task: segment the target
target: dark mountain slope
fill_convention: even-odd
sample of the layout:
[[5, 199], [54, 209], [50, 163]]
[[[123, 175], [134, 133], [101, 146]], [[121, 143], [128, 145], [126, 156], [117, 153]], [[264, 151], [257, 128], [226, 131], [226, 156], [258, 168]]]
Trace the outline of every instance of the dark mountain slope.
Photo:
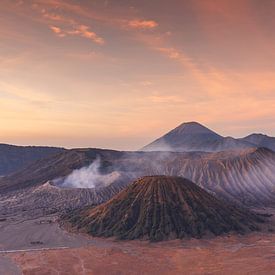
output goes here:
[[260, 134], [252, 134], [244, 138], [240, 139], [240, 140], [254, 144], [255, 144], [255, 146], [268, 148], [269, 149], [275, 151], [275, 137], [271, 137], [266, 135]]
[[27, 166], [31, 164], [32, 162], [64, 151], [65, 149], [61, 148], [51, 147], [45, 147], [25, 146], [27, 147], [21, 146], [17, 146], [4, 144], [0, 144], [0, 176], [10, 174]]
[[262, 221], [257, 215], [247, 211], [236, 208], [217, 199], [190, 181], [186, 179], [178, 177], [156, 176], [150, 176], [136, 181], [108, 202], [95, 208], [85, 210], [75, 215], [67, 215], [68, 222], [76, 229], [90, 234], [94, 236], [107, 237], [115, 236], [121, 239], [148, 239], [152, 241], [189, 237], [194, 237], [199, 238], [208, 233], [218, 235], [232, 231], [242, 233], [248, 230], [257, 230], [257, 223]]
[[99, 155], [103, 155], [103, 159], [102, 166], [107, 165], [104, 163], [104, 159], [108, 159], [109, 154], [114, 158], [117, 156], [121, 155], [121, 153], [116, 151], [95, 149], [74, 149], [72, 150], [67, 150], [59, 154], [45, 158], [35, 162], [31, 165], [20, 171], [2, 178], [0, 178], [0, 193], [18, 190], [31, 187], [38, 186], [45, 183], [45, 182], [66, 176], [74, 170], [82, 167], [87, 166], [93, 162]]
[[214, 152], [228, 150], [240, 149], [244, 149], [254, 147], [254, 145], [252, 145], [248, 142], [232, 138], [233, 137], [223, 137], [202, 125], [196, 122], [187, 122], [189, 123], [184, 123], [148, 145], [142, 148], [141, 151], [173, 151], [177, 152], [190, 151], [195, 151]]

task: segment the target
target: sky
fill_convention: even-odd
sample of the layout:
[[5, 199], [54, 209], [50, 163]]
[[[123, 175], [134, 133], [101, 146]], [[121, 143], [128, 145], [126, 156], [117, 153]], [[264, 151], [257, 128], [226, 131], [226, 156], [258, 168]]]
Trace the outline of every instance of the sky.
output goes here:
[[80, 0], [1, 0], [0, 15], [0, 142], [24, 145], [51, 145], [69, 147], [94, 147], [133, 150], [140, 148], [183, 122], [197, 121], [225, 136], [243, 137], [252, 132], [261, 132], [275, 137], [275, 1], [270, 0]]

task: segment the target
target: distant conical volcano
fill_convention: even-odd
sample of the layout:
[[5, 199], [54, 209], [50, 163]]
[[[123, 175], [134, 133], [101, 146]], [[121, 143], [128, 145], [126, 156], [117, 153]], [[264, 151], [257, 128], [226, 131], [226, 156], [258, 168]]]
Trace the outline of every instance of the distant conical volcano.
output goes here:
[[197, 122], [185, 122], [187, 123], [183, 123], [169, 133], [172, 134], [207, 134], [217, 138], [221, 138], [221, 136], [201, 124]]
[[166, 134], [160, 138], [154, 141], [148, 145], [142, 148], [141, 151], [174, 151], [178, 152], [185, 151], [199, 151], [212, 152], [236, 149], [242, 149], [251, 148], [255, 146], [248, 142], [235, 139], [231, 137], [223, 137], [199, 123], [195, 122], [188, 122], [182, 124], [176, 128]]
[[67, 218], [72, 227], [95, 236], [111, 237], [113, 236], [123, 239], [137, 239], [162, 240], [189, 237], [197, 237], [199, 238], [208, 233], [216, 235], [232, 231], [244, 233], [247, 230], [257, 230], [257, 224], [260, 220], [255, 214], [239, 209], [220, 201], [190, 181], [180, 177], [154, 176], [147, 176], [136, 181], [108, 202], [92, 209], [87, 209], [77, 214], [68, 216]]

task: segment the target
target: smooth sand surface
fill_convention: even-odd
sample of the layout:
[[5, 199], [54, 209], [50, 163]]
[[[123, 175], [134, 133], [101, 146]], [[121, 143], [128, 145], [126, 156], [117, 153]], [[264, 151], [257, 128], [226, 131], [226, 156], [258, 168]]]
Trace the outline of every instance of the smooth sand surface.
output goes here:
[[[41, 218], [37, 218], [33, 219], [29, 218], [24, 218], [20, 217], [13, 217], [7, 218], [7, 220], [3, 222], [0, 222], [0, 253], [4, 251], [23, 250], [28, 250], [37, 249], [67, 247], [71, 248], [78, 247], [82, 247], [87, 245], [92, 244], [96, 245], [96, 241], [79, 234], [72, 234], [66, 231], [61, 229], [56, 221], [56, 216], [49, 216]], [[102, 240], [98, 245], [104, 245], [104, 240]]]
[[19, 267], [9, 258], [2, 255], [0, 255], [0, 274], [7, 275], [18, 275], [22, 274], [22, 273]]
[[[54, 216], [32, 219], [13, 216], [0, 223], [0, 274], [7, 275], [49, 275], [53, 274], [66, 275], [87, 275], [138, 274], [232, 274], [275, 274], [275, 234], [267, 230], [260, 232], [256, 232], [245, 235], [230, 235], [213, 238], [203, 239], [180, 240], [155, 243], [150, 243], [146, 241], [117, 241], [99, 238], [93, 238], [79, 234], [73, 234], [65, 231], [59, 227]], [[271, 228], [275, 220], [273, 215], [272, 222], [268, 224], [267, 229]], [[274, 213], [273, 209], [269, 211]]]
[[138, 241], [124, 242], [120, 242], [108, 240], [108, 246], [102, 247], [91, 244], [85, 247], [60, 250], [51, 250], [43, 251], [11, 253], [5, 256], [14, 261], [23, 274], [27, 275], [58, 274], [62, 275], [69, 274], [86, 274], [168, 274], [259, 274], [275, 274], [275, 234], [270, 234], [254, 233], [246, 236], [238, 236], [220, 237], [209, 240], [195, 240], [173, 241], [158, 243], [151, 243]]

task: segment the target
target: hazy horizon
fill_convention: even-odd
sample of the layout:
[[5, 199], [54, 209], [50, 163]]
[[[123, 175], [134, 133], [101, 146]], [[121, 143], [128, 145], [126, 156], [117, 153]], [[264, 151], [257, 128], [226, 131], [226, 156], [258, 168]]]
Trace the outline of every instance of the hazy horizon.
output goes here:
[[[81, 145], [69, 146], [71, 145], [68, 146], [60, 144], [45, 144], [41, 143], [36, 144], [16, 143], [4, 142], [0, 142], [0, 144], [2, 143], [11, 145], [22, 146], [47, 146], [62, 147], [67, 149], [84, 148], [94, 148], [119, 150], [123, 150], [128, 151], [126, 150], [132, 151], [139, 150], [144, 146], [161, 137], [180, 125], [176, 125], [174, 128], [170, 129], [163, 133], [160, 133], [160, 135], [155, 137], [152, 137], [152, 139], [143, 144], [138, 147], [132, 148], [122, 148], [116, 147], [118, 148], [111, 147], [105, 146], [107, 145], [97, 146], [89, 145], [89, 142], [87, 142], [87, 145]], [[241, 138], [245, 137], [251, 134], [262, 134], [267, 135], [264, 133], [259, 132], [255, 132], [253, 133], [249, 133], [245, 136], [241, 136], [237, 137], [233, 135], [224, 136], [223, 134], [220, 135], [226, 137]], [[220, 133], [210, 128], [205, 125], [202, 125], [209, 129], [217, 133], [218, 134], [220, 134]], [[190, 123], [191, 121], [189, 122], [184, 122], [186, 123]]]
[[92, 1], [56, 0], [2, 0], [0, 14], [0, 126], [0, 143], [23, 145], [37, 145], [60, 146], [68, 148], [81, 147], [94, 147], [127, 150], [137, 150], [185, 121], [196, 121], [224, 136], [243, 137], [255, 132], [275, 136], [275, 64], [274, 51], [275, 1], [235, 0], [173, 0], [169, 1], [121, 0]]

